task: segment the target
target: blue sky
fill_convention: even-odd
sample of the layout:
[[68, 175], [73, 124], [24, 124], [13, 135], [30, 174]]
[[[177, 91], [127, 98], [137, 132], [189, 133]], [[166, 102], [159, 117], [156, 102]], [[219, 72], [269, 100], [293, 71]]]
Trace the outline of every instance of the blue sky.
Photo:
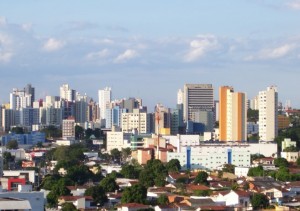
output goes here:
[[279, 98], [283, 103], [290, 99], [293, 107], [300, 107], [299, 95], [300, 57], [300, 0], [235, 0], [220, 1], [216, 0], [202, 1], [197, 0], [187, 1], [168, 0], [160, 1], [155, 0], [147, 1], [134, 0], [130, 1], [102, 1], [98, 0], [80, 1], [60, 1], [56, 0], [46, 1], [0, 1], [0, 103], [7, 102], [12, 88], [21, 88], [30, 82], [36, 87], [37, 97], [43, 98], [47, 95], [58, 95], [60, 84], [69, 83], [72, 88], [83, 94], [85, 93], [97, 100], [97, 90], [111, 85], [114, 99], [134, 96], [142, 98], [151, 109], [158, 102], [170, 107], [175, 107], [177, 91], [186, 83], [212, 83], [215, 89], [215, 99], [218, 95], [218, 87], [222, 85], [232, 85], [236, 91], [246, 92], [249, 98], [253, 98], [258, 92], [271, 85], [278, 85]]

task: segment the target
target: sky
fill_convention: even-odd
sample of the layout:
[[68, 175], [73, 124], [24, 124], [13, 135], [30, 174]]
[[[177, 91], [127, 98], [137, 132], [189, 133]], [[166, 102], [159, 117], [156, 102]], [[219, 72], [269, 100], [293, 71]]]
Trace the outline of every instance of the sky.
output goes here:
[[82, 1], [77, 0], [67, 1], [56, 0], [46, 1], [35, 1], [31, 0], [21, 1], [0, 1], [0, 103], [9, 102], [9, 94], [13, 88], [23, 88], [29, 82], [36, 88], [36, 98], [43, 98], [47, 95], [59, 95], [59, 87], [66, 82], [73, 89], [98, 101], [97, 92], [107, 86], [112, 88], [113, 99], [135, 97], [143, 99], [143, 104], [148, 106], [150, 111], [157, 102], [172, 108], [176, 106], [177, 91], [187, 83], [213, 84], [215, 99], [218, 99], [218, 87], [225, 85], [233, 86], [235, 91], [245, 92], [250, 99], [269, 86], [274, 85], [278, 86], [279, 100], [284, 103], [289, 99], [293, 107], [300, 108], [300, 97], [298, 93], [300, 89], [300, 0], [208, 0], [204, 1], [196, 0], [183, 1], [175, 0], [155, 0], [147, 1], [135, 0], [121, 1], [111, 0], [107, 1], [97, 0]]

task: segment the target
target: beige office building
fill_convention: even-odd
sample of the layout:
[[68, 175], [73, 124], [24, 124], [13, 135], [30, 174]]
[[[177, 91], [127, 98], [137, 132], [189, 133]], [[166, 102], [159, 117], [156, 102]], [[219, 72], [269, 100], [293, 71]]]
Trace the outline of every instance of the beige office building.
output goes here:
[[238, 92], [234, 92], [233, 88], [228, 86], [223, 86], [219, 88], [219, 119], [220, 141], [247, 141], [247, 123], [246, 125], [247, 120], [246, 101], [246, 97], [245, 93]]

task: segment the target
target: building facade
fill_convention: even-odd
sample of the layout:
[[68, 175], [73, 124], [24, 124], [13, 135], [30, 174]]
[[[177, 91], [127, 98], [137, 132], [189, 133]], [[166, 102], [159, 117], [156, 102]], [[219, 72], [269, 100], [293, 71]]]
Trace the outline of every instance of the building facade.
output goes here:
[[264, 91], [260, 91], [258, 96], [259, 106], [259, 135], [260, 141], [273, 141], [274, 139], [278, 134], [278, 94], [277, 87], [273, 86], [270, 87], [269, 87]]
[[184, 87], [183, 95], [184, 115], [184, 121], [187, 121], [191, 119], [192, 112], [201, 111], [212, 111], [213, 109], [214, 103], [213, 96], [214, 98], [212, 84], [185, 84]]
[[220, 141], [247, 141], [247, 126], [246, 124], [247, 120], [246, 101], [246, 97], [245, 93], [235, 92], [232, 87], [227, 86], [223, 86], [219, 88], [219, 115], [220, 113], [219, 121], [220, 137]]

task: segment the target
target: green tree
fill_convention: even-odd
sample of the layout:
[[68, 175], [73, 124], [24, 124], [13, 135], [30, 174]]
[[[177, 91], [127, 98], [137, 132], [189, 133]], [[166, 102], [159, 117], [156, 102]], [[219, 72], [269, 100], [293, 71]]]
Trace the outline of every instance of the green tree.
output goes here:
[[123, 165], [121, 170], [120, 173], [121, 173], [123, 177], [131, 179], [137, 179], [139, 176], [139, 170], [135, 167], [132, 165]]
[[18, 149], [18, 142], [15, 140], [11, 140], [7, 142], [9, 143], [6, 144], [6, 148], [9, 149]]
[[40, 140], [38, 143], [37, 141], [36, 147], [41, 148], [43, 148], [43, 144]]
[[300, 166], [300, 157], [298, 157], [296, 161], [297, 166]]
[[250, 176], [264, 176], [264, 171], [262, 166], [256, 166], [258, 167], [254, 167], [250, 168], [247, 175]]
[[89, 128], [85, 130], [85, 137], [86, 139], [90, 139], [91, 135], [92, 136], [94, 132], [91, 128]]
[[251, 163], [255, 160], [260, 158], [264, 158], [265, 156], [261, 154], [257, 154], [259, 153], [255, 154], [251, 154], [250, 158], [251, 156]]
[[224, 172], [233, 173], [234, 174], [235, 165], [229, 164], [225, 164], [223, 167], [222, 171]]
[[119, 161], [121, 157], [121, 153], [118, 149], [114, 148], [116, 149], [112, 149], [110, 152], [110, 153], [114, 160], [118, 160]]
[[154, 185], [154, 184], [157, 186], [164, 186], [165, 184], [165, 179], [167, 175], [167, 170], [166, 168], [160, 160], [156, 159], [152, 160], [149, 160], [142, 171], [140, 172], [139, 179], [140, 183], [146, 187], [150, 187]]
[[76, 211], [77, 210], [74, 204], [69, 202], [65, 203], [62, 205], [62, 211]]
[[24, 134], [24, 129], [21, 127], [13, 127], [11, 130], [12, 133], [20, 134]]
[[83, 139], [84, 137], [84, 131], [85, 133], [84, 128], [80, 127], [82, 126], [76, 125], [75, 128], [75, 138], [78, 139]]
[[47, 207], [50, 207], [51, 208], [56, 206], [58, 197], [57, 196], [54, 192], [50, 191], [47, 195], [46, 197], [47, 201]]
[[101, 129], [97, 128], [94, 130], [94, 135], [98, 140], [101, 136]]
[[122, 203], [145, 203], [145, 201], [147, 197], [147, 189], [143, 186], [139, 184], [137, 184], [130, 187], [124, 189], [121, 200]]
[[94, 186], [92, 187], [91, 187], [87, 189], [86, 190], [84, 194], [86, 196], [91, 196], [93, 198], [94, 202], [101, 205], [101, 206], [105, 204], [104, 203], [108, 201], [108, 199], [104, 190], [101, 186]]
[[189, 179], [187, 178], [189, 177], [178, 177], [180, 178], [176, 179], [175, 183], [178, 183], [187, 184]]
[[285, 158], [276, 158], [275, 160], [274, 158], [274, 163], [276, 167], [282, 167], [280, 166], [287, 167], [288, 167], [289, 163], [288, 162]]
[[168, 172], [179, 172], [181, 168], [181, 167], [180, 163], [178, 159], [172, 159], [166, 164], [166, 168]]
[[290, 181], [291, 177], [288, 169], [289, 168], [282, 166], [281, 165], [276, 173], [276, 179], [280, 181]]
[[211, 192], [210, 190], [198, 190], [193, 193], [197, 196], [210, 196]]
[[157, 202], [157, 204], [161, 205], [165, 205], [169, 204], [169, 200], [167, 196], [168, 195], [162, 194], [158, 197]]
[[202, 184], [206, 185], [208, 184], [207, 177], [208, 179], [208, 174], [204, 171], [200, 171], [196, 177], [194, 181], [194, 184]]
[[127, 160], [131, 155], [131, 148], [127, 147], [128, 148], [122, 148], [121, 153], [122, 160], [123, 162], [126, 161], [127, 161]]
[[83, 165], [78, 165], [80, 166], [73, 166], [68, 169], [67, 172], [66, 178], [68, 178], [78, 185], [82, 185], [91, 179], [93, 179], [93, 174], [89, 169], [87, 166]]
[[56, 206], [58, 201], [57, 201], [59, 196], [63, 196], [70, 195], [70, 190], [65, 187], [68, 185], [70, 185], [69, 180], [64, 179], [66, 178], [60, 178], [57, 183], [52, 186], [51, 190], [47, 196], [47, 200], [49, 208], [50, 207], [54, 207]]
[[139, 175], [139, 183], [144, 186], [148, 188], [149, 187], [153, 187], [155, 183], [154, 180], [155, 179], [154, 174], [149, 170], [145, 170], [145, 169], [141, 171]]
[[41, 188], [48, 190], [51, 190], [53, 186], [57, 183], [60, 178], [61, 180], [61, 176], [57, 174], [53, 174], [55, 175], [46, 175], [42, 181], [41, 184]]
[[46, 138], [50, 138], [50, 139], [54, 138], [58, 138], [62, 136], [62, 131], [58, 128], [52, 125], [49, 126], [41, 130], [41, 132], [44, 132], [46, 136]]
[[269, 201], [266, 195], [259, 193], [254, 193], [253, 198], [252, 196], [251, 202], [253, 209], [256, 210], [260, 208], [265, 208], [269, 205]]
[[297, 147], [293, 146], [289, 146], [291, 147], [287, 147], [282, 151], [287, 152], [298, 152], [299, 151]]
[[10, 152], [7, 152], [5, 151], [2, 156], [3, 158], [3, 169], [6, 170], [10, 169], [10, 163], [15, 161], [15, 156], [12, 156]]
[[113, 191], [118, 190], [119, 187], [116, 182], [115, 179], [109, 176], [106, 177], [100, 181], [99, 186], [101, 186], [105, 192], [115, 192]]

